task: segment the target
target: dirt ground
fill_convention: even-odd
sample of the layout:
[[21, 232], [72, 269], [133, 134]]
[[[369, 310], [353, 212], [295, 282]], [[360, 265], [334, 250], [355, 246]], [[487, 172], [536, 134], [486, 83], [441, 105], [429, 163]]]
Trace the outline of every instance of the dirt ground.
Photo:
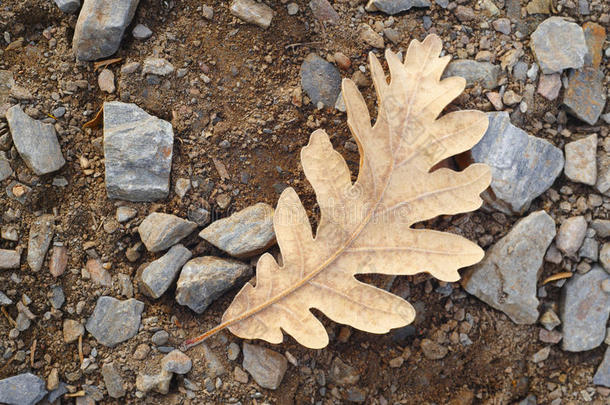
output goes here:
[[[124, 250], [138, 242], [137, 225], [152, 210], [186, 217], [189, 207], [210, 206], [216, 219], [260, 201], [275, 205], [280, 190], [287, 186], [295, 187], [315, 222], [315, 197], [300, 168], [299, 153], [314, 128], [324, 127], [356, 175], [358, 156], [349, 145], [350, 136], [343, 113], [294, 101], [300, 87], [299, 67], [307, 54], [314, 51], [325, 57], [339, 50], [350, 58], [353, 66], [341, 75], [351, 77], [365, 61], [370, 48], [357, 37], [357, 23], [387, 21], [388, 15], [356, 11], [365, 4], [356, 0], [332, 2], [341, 17], [339, 24], [322, 27], [303, 0], [298, 15], [288, 16], [284, 1], [267, 1], [276, 13], [268, 30], [244, 24], [229, 13], [226, 2], [206, 0], [141, 0], [132, 24], [143, 23], [153, 31], [153, 37], [143, 42], [126, 35], [116, 56], [124, 61], [110, 66], [116, 77], [117, 91], [110, 95], [100, 91], [92, 63], [76, 62], [70, 48], [77, 16], [62, 14], [53, 2], [44, 0], [0, 0], [0, 31], [9, 33], [11, 42], [23, 37], [23, 45], [0, 54], [0, 69], [12, 70], [16, 81], [35, 95], [24, 107], [31, 116], [54, 121], [67, 164], [58, 174], [36, 178], [20, 159], [13, 159], [18, 180], [33, 188], [25, 205], [0, 193], [0, 211], [20, 210], [18, 223], [19, 242], [0, 241], [0, 249], [26, 248], [30, 223], [37, 212], [53, 213], [56, 217], [55, 241], [62, 241], [69, 249], [69, 269], [57, 280], [46, 269], [33, 274], [25, 262], [14, 278], [8, 270], [0, 273], [0, 288], [15, 301], [26, 293], [32, 301], [30, 308], [38, 317], [15, 341], [7, 338], [12, 327], [5, 316], [0, 317], [0, 345], [26, 354], [26, 358], [0, 358], [0, 379], [29, 370], [45, 379], [54, 366], [73, 391], [103, 382], [99, 371], [76, 374], [71, 382], [65, 376], [80, 369], [77, 345], [63, 343], [62, 318], [87, 319], [99, 295], [121, 296], [120, 287], [101, 288], [80, 276], [88, 256], [84, 249], [93, 247], [114, 274], [122, 273], [134, 276], [139, 266], [158, 257], [146, 251], [133, 263], [126, 259]], [[538, 340], [540, 325], [520, 326], [463, 291], [456, 283], [452, 289], [425, 275], [396, 278], [390, 290], [409, 299], [419, 312], [415, 325], [381, 336], [364, 333], [333, 323], [319, 313], [332, 339], [324, 350], [306, 350], [289, 337], [273, 350], [294, 355], [299, 365], [290, 365], [279, 389], [272, 391], [234, 381], [232, 371], [240, 363], [227, 360], [227, 344], [242, 341], [226, 331], [206, 342], [228, 370], [219, 384], [206, 367], [202, 345], [187, 352], [194, 364], [187, 378], [203, 386], [192, 400], [185, 396], [182, 380], [176, 377], [168, 395], [150, 393], [144, 398], [135, 397], [136, 372], [155, 366], [162, 355], [154, 352], [143, 361], [132, 359], [133, 350], [161, 328], [169, 332], [172, 346], [215, 326], [236, 291], [226, 294], [200, 316], [175, 303], [173, 290], [154, 301], [136, 291], [135, 297], [146, 304], [141, 333], [113, 349], [105, 348], [88, 335], [84, 339], [85, 356], [95, 347], [100, 365], [109, 358], [118, 363], [129, 393], [119, 403], [164, 403], [321, 404], [344, 403], [362, 396], [366, 404], [510, 404], [534, 394], [539, 404], [550, 403], [559, 393], [563, 404], [606, 403], [610, 400], [592, 386], [592, 376], [603, 355], [602, 348], [582, 353], [565, 353], [555, 344], [548, 359], [535, 365], [531, 355], [548, 345]], [[176, 137], [171, 179], [189, 178], [198, 184], [182, 200], [172, 191], [168, 199], [155, 203], [127, 203], [138, 210], [137, 218], [109, 233], [118, 203], [106, 197], [100, 129], [80, 129], [106, 100], [130, 101], [173, 124]], [[404, 51], [411, 39], [420, 39], [435, 31], [444, 41], [446, 53], [453, 54], [473, 43], [475, 50], [483, 33], [479, 22], [460, 23], [451, 12], [433, 3], [429, 9], [412, 9], [393, 18], [402, 41], [391, 49]], [[432, 221], [429, 226], [460, 233], [486, 246], [501, 238], [518, 218], [496, 213], [475, 213]], [[120, 65], [154, 55], [168, 59], [177, 69], [187, 68], [186, 76], [154, 82], [138, 74], [121, 75]], [[567, 138], [544, 129], [544, 112], [559, 112], [559, 98], [554, 104], [537, 97], [532, 109], [515, 124], [562, 147]], [[354, 385], [320, 384], [320, 370], [328, 376], [335, 357], [356, 368], [361, 379]], [[480, 87], [473, 87], [450, 107], [493, 110]], [[448, 346], [450, 352], [443, 360], [428, 360], [419, 346], [424, 337]], [[196, 255], [223, 254], [193, 234], [184, 243]], [[50, 311], [48, 295], [53, 284], [61, 284], [67, 300], [61, 311]], [[542, 208], [559, 217], [566, 214], [545, 194], [536, 200], [530, 210]], [[494, 33], [489, 36], [496, 59], [513, 38]], [[570, 117], [566, 128], [579, 133], [600, 132], [607, 137], [609, 129], [587, 127]], [[541, 305], [557, 306], [559, 289], [551, 284]], [[204, 4], [214, 7], [214, 18], [206, 21], [198, 7]], [[212, 160], [224, 163], [231, 178], [222, 180]], [[229, 207], [222, 211], [215, 202], [222, 194], [232, 197]], [[562, 13], [581, 23], [589, 19], [566, 7]], [[56, 121], [47, 116], [61, 104], [68, 112]], [[591, 192], [584, 187], [573, 185], [573, 201]], [[372, 112], [375, 103], [372, 87], [362, 88]], [[559, 267], [546, 262], [540, 279], [556, 272]], [[529, 16], [523, 22], [534, 28], [545, 16]], [[69, 185], [63, 187], [51, 185], [56, 176], [63, 176]], [[532, 64], [534, 60], [523, 38], [524, 60]], [[610, 11], [610, 5], [602, 3], [602, 8], [591, 11], [594, 17]], [[432, 18], [432, 26], [427, 32], [422, 25], [423, 15]], [[457, 333], [465, 333], [472, 344], [455, 341]], [[553, 188], [558, 191], [567, 181], [562, 174]], [[519, 83], [508, 81], [509, 87], [522, 94]], [[399, 356], [405, 360], [398, 368], [389, 366]], [[82, 170], [82, 157], [90, 161], [90, 170]], [[474, 1], [463, 0], [458, 3], [478, 9]], [[608, 220], [607, 210], [590, 214]], [[388, 280], [374, 277], [371, 281], [384, 286]], [[212, 79], [207, 85], [199, 75], [203, 73]], [[12, 305], [7, 312], [14, 319], [17, 313]], [[115, 403], [106, 395], [99, 403]], [[210, 392], [205, 388], [210, 382], [217, 387]]]

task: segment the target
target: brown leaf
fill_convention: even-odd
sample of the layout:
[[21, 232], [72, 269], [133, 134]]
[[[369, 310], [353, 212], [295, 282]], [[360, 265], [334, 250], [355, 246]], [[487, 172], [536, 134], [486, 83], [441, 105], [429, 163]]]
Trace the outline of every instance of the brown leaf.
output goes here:
[[95, 128], [99, 127], [102, 123], [103, 119], [103, 105], [98, 111], [92, 120], [91, 120], [87, 122], [83, 125], [83, 129], [90, 128]]
[[96, 62], [94, 62], [94, 71], [96, 71], [100, 68], [102, 68], [121, 61], [124, 58], [119, 58], [121, 57], [117, 58], [109, 59], [105, 60]]
[[542, 283], [542, 285], [545, 285], [553, 281], [555, 281], [567, 278], [571, 278], [574, 274], [570, 272], [561, 272], [552, 275], [546, 278]]
[[371, 72], [379, 101], [378, 116], [373, 127], [364, 99], [352, 81], [344, 78], [342, 89], [347, 109], [349, 127], [358, 144], [361, 158], [358, 180], [352, 184], [346, 160], [333, 148], [326, 131], [316, 130], [301, 152], [302, 165], [307, 178], [315, 190], [321, 214], [318, 227], [314, 238], [306, 212], [293, 188], [287, 188], [280, 196], [274, 216], [274, 228], [283, 259], [281, 267], [270, 254], [265, 254], [258, 260], [256, 286], [246, 284], [223, 315], [222, 324], [198, 338], [184, 342], [190, 345], [226, 327], [238, 337], [281, 343], [284, 331], [308, 348], [322, 348], [328, 344], [328, 336], [323, 325], [309, 310], [314, 307], [333, 320], [371, 333], [383, 333], [414, 321], [415, 309], [398, 296], [355, 279], [356, 274], [375, 273], [391, 275], [410, 275], [426, 272], [443, 281], [459, 280], [458, 269], [479, 262], [484, 252], [474, 243], [458, 235], [431, 230], [411, 228], [413, 224], [442, 215], [450, 215], [476, 210], [482, 203], [479, 194], [489, 186], [492, 177], [487, 165], [475, 164], [460, 172], [444, 168], [431, 172], [433, 166], [444, 159], [469, 149], [479, 141], [489, 124], [486, 115], [478, 111], [457, 111], [437, 118], [441, 112], [465, 87], [464, 79], [455, 77], [439, 80], [450, 56], [440, 57], [442, 41], [433, 34], [421, 43], [415, 40], [409, 46], [404, 65], [392, 51], [385, 51], [391, 77], [389, 84], [378, 59], [370, 53]]

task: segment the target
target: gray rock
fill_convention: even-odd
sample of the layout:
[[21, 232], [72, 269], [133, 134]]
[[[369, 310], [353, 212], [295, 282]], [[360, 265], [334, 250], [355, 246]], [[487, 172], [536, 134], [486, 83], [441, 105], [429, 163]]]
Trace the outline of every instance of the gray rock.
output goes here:
[[0, 152], [0, 182], [1, 182], [13, 175], [13, 171], [8, 160], [3, 154], [3, 152]]
[[560, 227], [557, 235], [556, 244], [557, 248], [565, 254], [569, 256], [575, 256], [582, 244], [586, 235], [587, 225], [586, 219], [582, 216], [576, 216], [564, 220]]
[[62, 12], [69, 14], [71, 14], [75, 12], [80, 8], [81, 4], [80, 5], [80, 0], [54, 0], [55, 3]]
[[593, 380], [593, 384], [608, 387], [610, 387], [610, 347], [607, 347], [605, 351], [605, 355], [594, 376]]
[[610, 273], [610, 242], [606, 242], [602, 247], [599, 253], [599, 261], [603, 268], [609, 273]]
[[501, 71], [501, 67], [487, 62], [482, 62], [471, 60], [455, 60], [450, 62], [443, 74], [442, 78], [445, 78], [453, 76], [458, 76], [462, 77], [466, 80], [467, 86], [472, 86], [477, 83], [487, 89], [495, 89], [499, 84], [499, 78]]
[[20, 266], [20, 253], [14, 250], [0, 249], [0, 270], [14, 269], [18, 269]]
[[602, 282], [610, 279], [610, 275], [598, 266], [596, 266], [585, 274], [575, 274], [565, 285], [562, 290], [562, 298], [560, 306], [562, 322], [563, 339], [562, 350], [576, 352], [590, 350], [596, 348], [603, 342], [606, 332], [606, 324], [610, 311], [610, 294], [602, 289]]
[[117, 208], [116, 213], [116, 218], [119, 223], [127, 222], [128, 221], [134, 218], [137, 214], [137, 210], [133, 208], [126, 206], [121, 206]]
[[563, 103], [571, 114], [583, 121], [591, 125], [595, 125], [603, 111], [606, 101], [606, 90], [604, 84], [604, 73], [598, 69], [586, 67], [580, 70], [574, 71], [570, 74], [567, 87], [564, 93]]
[[56, 134], [54, 126], [50, 124], [45, 124], [31, 118], [25, 114], [18, 104], [8, 109], [6, 116], [11, 132], [14, 145], [26, 164], [31, 169], [38, 175], [42, 175], [56, 171], [63, 167], [65, 163]]
[[231, 343], [230, 343], [227, 349], [227, 356], [230, 361], [235, 361], [238, 357], [240, 352], [240, 348], [238, 344], [234, 342], [233, 342]]
[[598, 260], [598, 255], [599, 249], [598, 242], [592, 237], [586, 237], [579, 251], [579, 255], [580, 257], [589, 259], [595, 262]]
[[610, 154], [606, 153], [601, 155], [598, 159], [597, 181], [595, 187], [599, 192], [607, 196], [610, 196]]
[[103, 58], [114, 54], [118, 49], [125, 30], [130, 23], [135, 13], [139, 0], [84, 0], [83, 6], [79, 14], [73, 37], [73, 49], [77, 58], [86, 61], [90, 61]]
[[252, 271], [251, 267], [240, 262], [209, 256], [194, 258], [185, 264], [182, 270], [177, 283], [176, 296], [176, 301], [181, 305], [185, 305], [197, 313], [201, 313], [217, 298], [232, 287], [245, 281], [252, 275]]
[[[10, 95], [12, 87], [15, 85], [14, 77], [12, 71], [8, 70], [0, 70], [0, 108], [4, 104], [9, 102]], [[1, 112], [0, 113], [0, 118], [4, 118]]]
[[491, 189], [494, 193], [484, 192], [483, 197], [492, 207], [508, 214], [525, 212], [534, 199], [550, 188], [563, 169], [564, 161], [562, 151], [545, 140], [529, 135], [524, 131], [511, 124], [508, 112], [493, 112], [488, 114], [490, 122], [487, 131], [481, 140], [471, 151], [472, 157], [475, 162], [488, 164], [492, 171], [492, 178]]
[[142, 24], [137, 24], [132, 31], [132, 34], [135, 39], [141, 40], [145, 40], [151, 37], [153, 33], [148, 27]]
[[[14, 304], [13, 303], [13, 301], [7, 296], [2, 292], [0, 290], [0, 306], [5, 306]], [[1, 260], [0, 258], [0, 262], [1, 264]]]
[[139, 233], [142, 241], [150, 252], [158, 252], [166, 249], [176, 244], [185, 237], [192, 233], [196, 229], [197, 225], [193, 222], [183, 219], [171, 214], [159, 213], [154, 212], [148, 215], [138, 228]]
[[161, 76], [165, 76], [171, 74], [175, 69], [173, 65], [165, 59], [161, 58], [151, 57], [147, 57], [144, 61], [142, 71], [142, 75], [151, 74]]
[[434, 360], [439, 360], [445, 357], [448, 353], [448, 348], [429, 339], [423, 339], [420, 346], [424, 355], [427, 359]]
[[45, 256], [52, 240], [54, 233], [54, 217], [49, 214], [43, 214], [32, 222], [29, 234], [27, 258], [28, 264], [33, 271], [37, 272], [42, 268]]
[[169, 388], [173, 373], [169, 372], [165, 370], [161, 370], [159, 374], [153, 375], [148, 375], [141, 373], [139, 373], [136, 379], [136, 386], [137, 390], [143, 393], [146, 393], [154, 389], [161, 394], [166, 394], [169, 392]]
[[9, 405], [33, 405], [39, 402], [47, 393], [44, 380], [31, 373], [25, 373], [0, 380], [0, 402]]
[[275, 234], [273, 228], [273, 219], [274, 209], [269, 205], [265, 203], [258, 203], [234, 214], [229, 217], [218, 220], [214, 222], [199, 233], [199, 236], [220, 249], [235, 257], [243, 258], [252, 256], [260, 253], [275, 244]]
[[58, 285], [56, 285], [51, 287], [51, 293], [50, 302], [53, 308], [56, 309], [60, 309], [63, 305], [65, 302], [65, 296], [62, 287]]
[[243, 361], [242, 366], [253, 378], [257, 384], [264, 388], [275, 390], [279, 387], [282, 380], [287, 369], [287, 360], [283, 355], [274, 351], [263, 347], [252, 345], [247, 343], [243, 343]]
[[569, 68], [580, 69], [584, 64], [584, 60], [588, 50], [585, 39], [584, 33], [581, 27], [575, 23], [566, 20], [560, 17], [550, 17], [541, 23], [533, 33], [530, 38], [530, 45], [544, 75], [562, 71]]
[[256, 25], [264, 29], [268, 28], [270, 26], [273, 16], [273, 11], [270, 7], [263, 3], [258, 3], [253, 0], [235, 0], [231, 3], [230, 10], [231, 14], [246, 22]]
[[591, 227], [596, 231], [596, 235], [599, 237], [604, 238], [610, 237], [610, 220], [598, 219], [594, 219], [591, 224]]
[[161, 361], [161, 366], [163, 370], [178, 374], [185, 374], [189, 372], [192, 367], [192, 362], [190, 358], [179, 350], [173, 350], [165, 356]]
[[332, 107], [335, 105], [341, 90], [341, 76], [338, 69], [332, 64], [328, 62], [316, 54], [310, 53], [303, 62], [300, 69], [301, 85], [315, 107], [321, 102], [325, 107]]
[[163, 330], [162, 330], [155, 332], [151, 338], [151, 340], [155, 345], [160, 346], [161, 346], [165, 345], [168, 341], [169, 337], [169, 333]]
[[101, 371], [102, 376], [109, 396], [116, 399], [124, 396], [126, 392], [121, 375], [119, 373], [116, 369], [113, 363], [107, 363], [102, 366]]
[[191, 252], [182, 245], [179, 244], [172, 247], [165, 255], [149, 264], [142, 272], [140, 278], [140, 285], [143, 293], [152, 298], [158, 298], [169, 288], [171, 284], [176, 278], [181, 268], [192, 256]]
[[63, 338], [65, 343], [70, 343], [74, 342], [78, 340], [79, 336], [84, 335], [85, 330], [83, 325], [79, 322], [75, 320], [68, 319], [64, 319], [63, 324]]
[[174, 135], [171, 124], [148, 114], [134, 104], [128, 104], [114, 101], [104, 103], [104, 146], [106, 187], [109, 198], [122, 199], [132, 201], [152, 201], [167, 197], [170, 186], [169, 181], [172, 159]]
[[483, 260], [478, 264], [470, 268], [463, 281], [463, 285], [467, 292], [474, 295], [491, 306], [506, 313], [516, 324], [534, 324], [539, 317], [537, 293], [537, 282], [545, 253], [556, 234], [554, 221], [545, 211], [537, 211], [517, 222], [506, 236], [501, 239], [487, 251]]
[[101, 296], [97, 301], [95, 308], [91, 316], [88, 320], [86, 326], [87, 331], [96, 338], [97, 341], [108, 347], [112, 347], [135, 336], [138, 331], [140, 325], [141, 317], [145, 304], [135, 299], [130, 299], [123, 301], [107, 296]]
[[209, 224], [211, 217], [210, 212], [206, 209], [202, 207], [198, 207], [191, 205], [188, 209], [187, 216], [190, 221], [197, 223], [198, 226], [205, 226]]
[[582, 139], [565, 144], [565, 166], [564, 171], [566, 176], [572, 181], [595, 186], [597, 178], [596, 156], [597, 146], [597, 135], [593, 134]]
[[418, 8], [427, 7], [431, 6], [429, 0], [375, 0], [371, 3], [379, 10], [386, 14], [392, 15], [397, 14], [401, 12], [406, 11], [414, 7]]

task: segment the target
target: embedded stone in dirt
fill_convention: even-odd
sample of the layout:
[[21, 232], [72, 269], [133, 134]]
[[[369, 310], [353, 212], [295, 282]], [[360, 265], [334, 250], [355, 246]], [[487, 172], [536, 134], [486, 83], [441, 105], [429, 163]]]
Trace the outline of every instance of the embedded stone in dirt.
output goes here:
[[522, 213], [527, 210], [534, 199], [550, 188], [563, 169], [564, 159], [562, 151], [545, 140], [529, 135], [521, 129], [513, 125], [507, 112], [494, 112], [488, 113], [489, 121], [489, 127], [480, 142], [472, 148], [471, 154], [475, 163], [487, 163], [492, 169], [492, 180], [491, 187], [493, 195], [485, 191], [482, 196], [489, 205], [507, 214]]
[[431, 360], [439, 360], [445, 357], [448, 353], [448, 348], [433, 341], [429, 339], [423, 339], [421, 342], [421, 348], [423, 353], [425, 357]]
[[26, 115], [18, 104], [8, 109], [6, 116], [9, 126], [15, 147], [26, 164], [31, 169], [38, 175], [42, 175], [56, 171], [63, 167], [65, 163], [59, 144], [54, 126], [50, 124], [45, 124]]
[[20, 257], [21, 257], [20, 253], [15, 250], [0, 249], [0, 270], [17, 269], [20, 267]]
[[576, 141], [571, 142], [565, 145], [565, 167], [564, 171], [566, 176], [572, 181], [595, 186], [597, 178], [596, 156], [597, 146], [597, 135], [594, 134]]
[[584, 58], [588, 51], [583, 30], [576, 23], [570, 22], [560, 17], [550, 17], [541, 23], [533, 33], [530, 38], [530, 45], [541, 69], [544, 74], [559, 73], [565, 69], [571, 68], [578, 69], [584, 65]]
[[146, 393], [154, 389], [161, 394], [166, 394], [169, 392], [169, 388], [173, 373], [163, 370], [161, 370], [158, 374], [154, 375], [148, 375], [141, 373], [139, 373], [136, 379], [136, 386], [137, 390], [143, 393]]
[[576, 352], [590, 350], [601, 345], [606, 334], [606, 323], [610, 314], [610, 293], [604, 291], [602, 285], [605, 280], [610, 280], [610, 274], [606, 273], [601, 267], [596, 266], [585, 274], [575, 274], [565, 285], [562, 290], [562, 298], [560, 306], [562, 322], [563, 339], [562, 350]]
[[604, 73], [598, 69], [590, 68], [587, 67], [580, 70], [574, 71], [570, 74], [568, 84], [564, 94], [563, 103], [571, 114], [583, 121], [591, 125], [595, 125], [603, 111], [606, 101], [606, 90], [604, 86]]
[[183, 219], [171, 214], [159, 213], [155, 212], [148, 215], [138, 228], [139, 233], [142, 241], [150, 252], [158, 252], [166, 249], [176, 244], [181, 240], [193, 232], [197, 227], [196, 223]]
[[13, 175], [13, 171], [10, 165], [9, 160], [5, 157], [4, 152], [0, 152], [0, 182], [3, 181]]
[[137, 210], [133, 208], [126, 206], [121, 206], [117, 208], [116, 213], [116, 220], [120, 223], [126, 222], [130, 220], [136, 216], [137, 214]]
[[557, 248], [565, 254], [569, 256], [574, 256], [580, 248], [586, 235], [587, 225], [586, 219], [582, 216], [576, 216], [564, 220], [560, 227], [557, 235], [556, 244]]
[[253, 0], [234, 0], [231, 4], [230, 11], [233, 15], [248, 23], [254, 24], [266, 30], [270, 26], [273, 16], [273, 11], [270, 7], [263, 3], [258, 3]]
[[58, 277], [62, 275], [65, 270], [67, 266], [68, 260], [68, 249], [64, 246], [54, 246], [52, 250], [51, 258], [49, 264], [49, 271], [54, 277]]
[[145, 40], [151, 37], [153, 33], [148, 27], [142, 24], [137, 24], [132, 31], [132, 34], [135, 39], [141, 40]]
[[200, 237], [232, 256], [242, 258], [253, 256], [264, 251], [275, 243], [275, 234], [273, 228], [273, 221], [274, 209], [269, 204], [263, 203], [257, 203], [238, 212], [226, 218], [215, 221], [199, 233]]
[[173, 65], [168, 61], [166, 59], [153, 57], [147, 57], [144, 61], [142, 71], [142, 75], [151, 74], [161, 76], [165, 76], [171, 74], [175, 69]]
[[124, 386], [122, 378], [118, 371], [116, 369], [113, 363], [107, 363], [102, 366], [101, 371], [102, 376], [109, 396], [113, 398], [119, 398], [124, 396], [126, 392]]
[[32, 221], [29, 234], [27, 258], [28, 264], [33, 271], [37, 272], [42, 268], [45, 256], [52, 240], [54, 233], [54, 216], [49, 214], [44, 214]]
[[443, 74], [442, 78], [445, 78], [453, 76], [458, 76], [462, 77], [466, 80], [467, 86], [472, 86], [477, 83], [489, 90], [493, 89], [499, 85], [499, 78], [501, 71], [501, 67], [487, 62], [482, 62], [471, 60], [466, 60], [455, 60], [449, 63]]
[[85, 330], [83, 325], [78, 321], [69, 319], [65, 319], [63, 322], [63, 337], [65, 343], [71, 343], [77, 340], [79, 336], [84, 335]]
[[165, 121], [150, 115], [136, 105], [114, 101], [104, 103], [104, 136], [103, 143], [104, 147], [106, 188], [109, 198], [133, 201], [152, 201], [167, 197], [169, 193], [169, 181], [172, 158], [174, 136], [171, 124]]
[[62, 12], [69, 14], [71, 14], [75, 12], [79, 9], [81, 5], [80, 0], [54, 0], [55, 3]]
[[544, 211], [537, 211], [517, 222], [506, 236], [501, 239], [487, 251], [484, 259], [478, 264], [470, 268], [464, 277], [463, 285], [467, 292], [474, 295], [491, 306], [505, 313], [517, 324], [534, 324], [539, 317], [537, 291], [536, 287], [540, 269], [543, 263], [544, 254], [554, 238], [556, 233], [554, 220]]
[[341, 90], [341, 75], [336, 67], [316, 54], [310, 53], [303, 62], [300, 69], [301, 85], [315, 107], [321, 102], [325, 107], [330, 107], [334, 106]]
[[135, 336], [138, 331], [141, 319], [141, 315], [144, 309], [144, 303], [134, 299], [130, 299], [123, 301], [107, 296], [101, 296], [97, 301], [95, 308], [91, 316], [88, 320], [86, 326], [87, 331], [93, 335], [100, 343], [108, 347], [112, 347]]
[[[378, 10], [386, 14], [392, 15], [397, 14], [401, 12], [406, 11], [414, 7], [418, 8], [429, 7], [431, 2], [428, 0], [373, 0], [368, 2], [371, 4]], [[369, 7], [367, 3], [367, 7]]]
[[112, 287], [112, 277], [110, 273], [104, 268], [102, 263], [100, 259], [89, 259], [86, 264], [86, 269], [89, 274], [92, 281], [102, 286], [108, 287]]
[[125, 30], [130, 23], [135, 13], [139, 0], [85, 0], [74, 29], [73, 44], [73, 49], [76, 56], [79, 60], [90, 61], [106, 57], [115, 53], [118, 49]]
[[191, 370], [192, 366], [192, 360], [185, 354], [179, 350], [173, 350], [165, 356], [163, 358], [161, 361], [161, 366], [163, 370], [174, 373], [179, 374], [186, 374]]
[[176, 296], [176, 301], [181, 305], [185, 305], [197, 313], [201, 313], [217, 298], [232, 287], [241, 283], [249, 278], [252, 274], [252, 270], [250, 266], [237, 261], [208, 256], [194, 258], [186, 263], [183, 267], [177, 283]]
[[606, 348], [604, 357], [595, 374], [593, 380], [593, 384], [608, 387], [610, 387], [610, 347]]
[[562, 86], [561, 77], [559, 73], [547, 74], [549, 75], [541, 74], [538, 84], [537, 92], [548, 100], [552, 101], [556, 99], [559, 95]]
[[247, 343], [243, 343], [243, 361], [242, 366], [253, 378], [257, 384], [264, 388], [275, 390], [279, 387], [287, 368], [287, 360], [283, 355], [274, 351], [263, 347], [252, 345]]
[[0, 380], [0, 403], [11, 405], [36, 405], [47, 393], [44, 380], [29, 372], [27, 373], [17, 375]]
[[142, 272], [140, 278], [140, 285], [143, 293], [148, 296], [156, 299], [160, 297], [170, 286], [177, 276], [183, 265], [190, 259], [192, 255], [190, 251], [182, 245], [179, 244], [174, 246], [164, 255], [147, 266]]

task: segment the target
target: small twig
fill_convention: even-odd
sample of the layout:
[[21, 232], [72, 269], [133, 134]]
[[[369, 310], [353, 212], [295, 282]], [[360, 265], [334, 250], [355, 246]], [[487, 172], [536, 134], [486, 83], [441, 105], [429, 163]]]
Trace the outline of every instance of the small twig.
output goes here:
[[4, 315], [8, 320], [10, 324], [14, 327], [16, 327], [17, 324], [16, 323], [10, 316], [6, 310], [5, 307], [0, 307], [2, 312]]
[[74, 393], [68, 393], [64, 395], [67, 398], [78, 397], [82, 397], [86, 395], [86, 392], [83, 390], [81, 390]]
[[78, 353], [81, 367], [84, 361], [84, 357], [82, 347], [82, 335], [79, 335], [78, 342]]
[[324, 42], [320, 41], [311, 41], [313, 42], [308, 42], [296, 43], [290, 44], [285, 46], [285, 49], [291, 48], [295, 49], [294, 48], [302, 46], [308, 46], [316, 44], [321, 44]]
[[32, 368], [34, 365], [34, 359], [37, 346], [37, 339], [34, 339], [31, 347], [30, 360], [30, 364]]

